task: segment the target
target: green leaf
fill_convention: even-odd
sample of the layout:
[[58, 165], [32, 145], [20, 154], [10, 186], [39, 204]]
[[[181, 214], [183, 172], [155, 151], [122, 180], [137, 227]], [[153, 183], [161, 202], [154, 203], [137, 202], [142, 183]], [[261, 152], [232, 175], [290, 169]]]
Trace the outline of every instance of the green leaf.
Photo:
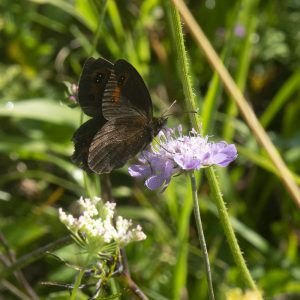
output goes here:
[[29, 100], [17, 101], [9, 101], [5, 103], [0, 103], [0, 117], [24, 118], [36, 120], [53, 123], [61, 125], [71, 125], [73, 128], [79, 125], [80, 114], [79, 110], [71, 109], [67, 107], [60, 104], [59, 101], [56, 101], [48, 99], [27, 99]]

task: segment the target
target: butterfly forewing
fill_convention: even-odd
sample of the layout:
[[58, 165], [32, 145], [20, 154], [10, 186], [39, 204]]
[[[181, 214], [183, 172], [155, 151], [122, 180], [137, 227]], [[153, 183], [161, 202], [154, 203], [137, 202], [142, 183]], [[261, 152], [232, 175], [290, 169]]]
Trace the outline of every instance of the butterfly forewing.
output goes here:
[[79, 83], [78, 98], [79, 103], [84, 113], [92, 117], [98, 116], [102, 116], [102, 100], [104, 91], [106, 87], [107, 81], [109, 80], [110, 74], [113, 70], [113, 64], [106, 60], [101, 58], [99, 59], [89, 58], [85, 63], [83, 69], [80, 79]]
[[102, 103], [102, 108], [103, 114], [107, 120], [115, 119], [121, 117], [125, 117], [138, 116], [142, 114], [138, 111], [137, 111], [135, 107], [132, 107], [129, 99], [125, 97], [122, 93], [122, 86], [117, 82], [117, 78], [114, 69], [110, 74], [110, 76], [103, 94]]
[[102, 109], [104, 117], [109, 120], [122, 117], [139, 116], [145, 116], [150, 121], [152, 117], [152, 104], [150, 96], [144, 81], [134, 67], [125, 60], [118, 60], [114, 65], [114, 70], [111, 74], [104, 92], [102, 103]]

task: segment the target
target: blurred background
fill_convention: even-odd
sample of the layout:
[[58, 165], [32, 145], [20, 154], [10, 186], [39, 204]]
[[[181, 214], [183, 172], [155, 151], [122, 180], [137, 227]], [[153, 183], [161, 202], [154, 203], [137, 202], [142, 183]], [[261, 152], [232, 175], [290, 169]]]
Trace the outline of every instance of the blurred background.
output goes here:
[[[0, 230], [17, 259], [66, 235], [65, 227], [58, 221], [57, 207], [68, 209], [81, 195], [88, 196], [86, 185], [95, 194], [100, 194], [99, 176], [85, 174], [69, 161], [73, 150], [71, 137], [82, 121], [81, 111], [68, 96], [66, 82], [77, 83], [85, 60], [90, 56], [103, 57], [111, 61], [124, 58], [136, 67], [148, 86], [154, 105], [154, 114], [159, 117], [176, 98], [175, 114], [167, 121], [170, 127], [182, 123], [186, 133], [190, 128], [187, 116], [174, 42], [167, 1], [151, 0], [138, 1], [88, 0], [0, 0]], [[213, 118], [207, 132], [216, 140], [221, 139], [238, 146], [239, 157], [228, 169], [217, 169], [225, 200], [241, 247], [252, 275], [268, 299], [300, 299], [300, 268], [298, 255], [300, 240], [300, 215], [297, 207], [285, 189], [269, 159], [258, 144], [230, 98], [228, 98], [217, 78], [188, 32], [184, 29], [194, 88], [201, 113], [208, 103], [214, 103], [209, 112]], [[300, 184], [300, 107], [300, 2], [296, 0], [192, 1], [186, 3], [243, 92], [292, 172], [296, 181]], [[132, 278], [151, 299], [208, 299], [203, 264], [191, 211], [191, 200], [188, 177], [177, 176], [163, 194], [147, 190], [143, 183], [131, 178], [125, 167], [111, 173], [112, 191], [120, 213], [142, 225], [149, 239], [126, 248]], [[225, 239], [206, 180], [203, 175], [199, 188], [200, 205], [211, 263], [217, 299], [225, 299], [225, 294], [234, 288], [244, 288]], [[55, 259], [45, 256], [22, 269], [28, 283], [42, 299], [69, 299], [67, 288], [41, 285], [43, 281], [72, 283], [76, 272]], [[0, 294], [3, 299], [24, 299], [24, 288], [12, 274], [5, 276], [0, 276]], [[74, 256], [68, 248], [62, 248], [56, 254]], [[0, 246], [2, 261], [5, 253], [3, 242]]]

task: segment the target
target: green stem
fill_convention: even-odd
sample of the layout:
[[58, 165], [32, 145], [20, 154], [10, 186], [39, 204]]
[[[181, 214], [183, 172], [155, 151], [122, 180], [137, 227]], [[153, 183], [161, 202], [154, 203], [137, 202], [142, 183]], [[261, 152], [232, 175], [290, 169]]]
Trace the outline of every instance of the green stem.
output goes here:
[[[214, 172], [213, 168], [207, 168], [207, 174], [211, 190], [216, 202], [220, 219], [233, 256], [239, 270], [244, 280], [248, 287], [254, 290], [257, 290], [256, 285], [247, 267], [238, 244], [232, 227], [230, 223], [229, 218], [224, 201], [221, 194], [218, 181]], [[197, 109], [190, 78], [190, 72], [187, 60], [187, 56], [184, 44], [182, 29], [179, 14], [174, 5], [170, 5], [171, 15], [171, 19], [174, 30], [174, 34], [178, 56], [178, 61], [181, 72], [183, 88], [187, 105], [192, 111]], [[199, 132], [200, 127], [197, 118], [194, 114], [190, 114], [191, 123], [195, 129]]]
[[76, 298], [77, 292], [79, 288], [81, 281], [85, 271], [84, 270], [83, 268], [82, 270], [80, 270], [77, 276], [72, 293], [70, 299], [71, 300], [75, 300]]
[[193, 197], [194, 211], [197, 228], [198, 234], [198, 236], [203, 254], [204, 260], [205, 269], [208, 286], [209, 294], [209, 299], [214, 300], [214, 294], [212, 280], [208, 254], [204, 235], [201, 219], [199, 206], [198, 199], [197, 189], [195, 176], [194, 172], [191, 172], [190, 175], [192, 190]]
[[240, 248], [237, 241], [234, 231], [230, 222], [230, 220], [221, 192], [215, 173], [212, 167], [209, 167], [206, 172], [218, 210], [220, 219], [231, 251], [236, 264], [237, 265], [245, 283], [253, 290], [257, 290], [256, 285], [248, 269]]
[[[177, 50], [178, 62], [178, 68], [180, 71], [182, 83], [184, 91], [185, 99], [188, 111], [197, 111], [198, 109], [196, 102], [196, 98], [192, 88], [191, 78], [190, 74], [191, 74], [187, 56], [185, 48], [182, 27], [179, 14], [174, 5], [169, 2], [168, 3], [167, 11], [170, 17], [172, 26], [174, 39], [175, 49]], [[196, 131], [200, 132], [200, 121], [197, 114], [193, 113], [189, 114], [191, 122]]]

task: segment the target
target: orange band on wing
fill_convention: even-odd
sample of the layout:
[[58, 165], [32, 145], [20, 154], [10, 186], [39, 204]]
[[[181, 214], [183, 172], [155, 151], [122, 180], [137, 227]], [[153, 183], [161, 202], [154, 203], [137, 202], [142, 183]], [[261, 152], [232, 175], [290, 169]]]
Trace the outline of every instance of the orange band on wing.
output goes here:
[[113, 100], [115, 103], [119, 103], [120, 102], [120, 98], [121, 90], [119, 86], [116, 86], [116, 87], [113, 92]]

